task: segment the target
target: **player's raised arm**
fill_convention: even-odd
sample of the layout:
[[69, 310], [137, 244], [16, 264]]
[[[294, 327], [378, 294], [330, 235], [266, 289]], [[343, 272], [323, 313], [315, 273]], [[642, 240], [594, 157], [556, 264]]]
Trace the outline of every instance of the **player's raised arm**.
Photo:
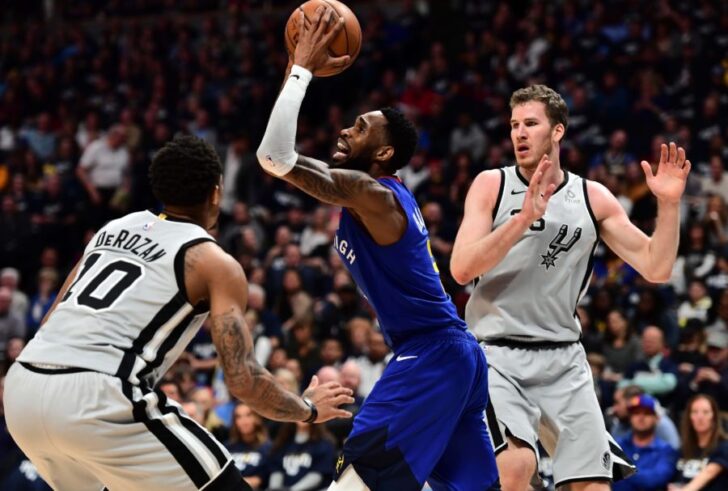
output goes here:
[[669, 280], [676, 257], [679, 241], [680, 217], [679, 205], [691, 166], [683, 148], [670, 143], [669, 147], [663, 143], [660, 161], [654, 174], [649, 163], [643, 160], [641, 164], [646, 176], [648, 186], [657, 199], [657, 216], [655, 230], [650, 238], [630, 221], [624, 210], [613, 195], [602, 185], [592, 182], [588, 183], [589, 198], [595, 213], [603, 240], [616, 254], [632, 266], [647, 280], [657, 283]]
[[257, 362], [253, 350], [253, 340], [244, 320], [248, 284], [242, 268], [232, 257], [222, 252], [217, 245], [207, 242], [190, 248], [185, 255], [185, 279], [190, 299], [208, 298], [210, 305], [212, 338], [220, 357], [226, 383], [233, 395], [242, 400], [257, 412], [267, 418], [280, 421], [295, 421], [322, 422], [338, 417], [352, 417], [350, 412], [338, 409], [339, 405], [353, 402], [352, 391], [333, 381], [319, 386], [316, 377], [301, 398], [281, 386], [267, 370]]
[[[319, 7], [311, 24], [301, 32], [291, 67], [283, 88], [273, 108], [264, 137], [257, 152], [259, 163], [266, 172], [289, 182], [310, 195], [324, 202], [365, 212], [377, 213], [395, 208], [396, 201], [390, 190], [362, 171], [350, 169], [333, 169], [323, 162], [296, 154], [294, 150], [298, 113], [313, 72], [322, 67], [347, 65], [349, 56], [331, 57], [327, 47], [343, 26], [343, 18], [337, 18], [333, 9]], [[303, 11], [298, 25], [304, 26]], [[386, 151], [394, 152], [390, 146]]]
[[456, 237], [451, 258], [451, 274], [458, 283], [463, 285], [486, 273], [500, 262], [506, 255], [510, 249], [525, 232], [531, 224], [543, 216], [549, 199], [555, 189], [555, 185], [549, 185], [541, 192], [543, 176], [552, 164], [545, 155], [536, 170], [524, 197], [522, 209], [504, 224], [492, 231], [493, 215], [502, 178], [501, 172], [497, 170], [483, 171], [474, 181], [468, 192], [465, 203], [464, 216]]

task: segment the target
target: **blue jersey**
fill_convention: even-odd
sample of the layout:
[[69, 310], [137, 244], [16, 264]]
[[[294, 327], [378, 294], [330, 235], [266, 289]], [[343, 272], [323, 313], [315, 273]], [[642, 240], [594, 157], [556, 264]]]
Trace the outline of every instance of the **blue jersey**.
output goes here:
[[393, 176], [377, 179], [383, 185], [391, 189], [402, 207], [408, 222], [405, 233], [396, 244], [385, 246], [377, 245], [369, 234], [346, 209], [342, 210], [340, 222], [334, 244], [344, 263], [376, 312], [386, 341], [391, 346], [395, 346], [413, 335], [448, 328], [466, 329], [465, 323], [459, 317], [453, 304], [443, 288], [436, 263], [431, 253], [428, 232], [415, 198], [399, 179]]

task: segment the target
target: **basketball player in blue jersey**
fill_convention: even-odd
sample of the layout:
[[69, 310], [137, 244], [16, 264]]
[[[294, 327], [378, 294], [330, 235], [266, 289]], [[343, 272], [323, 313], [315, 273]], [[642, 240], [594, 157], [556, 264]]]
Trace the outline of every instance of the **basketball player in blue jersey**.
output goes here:
[[347, 58], [330, 58], [326, 47], [342, 25], [325, 32], [331, 11], [320, 9], [307, 29], [301, 34], [285, 84], [275, 105], [257, 155], [262, 168], [324, 202], [343, 207], [335, 242], [336, 250], [377, 313], [384, 336], [395, 355], [355, 419], [353, 427], [336, 466], [337, 477], [328, 489], [338, 491], [378, 490], [416, 491], [427, 481], [434, 490], [484, 491], [499, 486], [494, 455], [482, 414], [487, 402], [487, 362], [444, 291], [430, 250], [427, 230], [415, 199], [394, 174], [409, 161], [418, 139], [414, 126], [397, 111], [389, 108], [360, 115], [353, 126], [341, 131], [333, 166], [297, 154], [294, 149], [298, 113], [308, 84], [317, 69], [346, 62]]

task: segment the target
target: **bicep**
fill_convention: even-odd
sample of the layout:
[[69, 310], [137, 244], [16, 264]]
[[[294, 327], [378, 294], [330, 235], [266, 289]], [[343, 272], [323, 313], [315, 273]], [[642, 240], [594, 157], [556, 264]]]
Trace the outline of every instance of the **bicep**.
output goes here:
[[624, 211], [623, 209], [620, 213], [605, 219], [600, 224], [600, 235], [609, 248], [622, 259], [633, 266], [637, 264], [641, 253], [647, 250], [649, 243], [649, 237], [631, 222]]

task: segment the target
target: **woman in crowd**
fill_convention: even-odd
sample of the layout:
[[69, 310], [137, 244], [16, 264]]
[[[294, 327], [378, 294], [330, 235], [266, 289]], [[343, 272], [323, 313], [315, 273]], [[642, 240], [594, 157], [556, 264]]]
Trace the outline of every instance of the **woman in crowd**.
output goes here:
[[670, 485], [669, 491], [723, 491], [728, 490], [728, 442], [720, 421], [720, 415], [716, 401], [710, 396], [699, 394], [690, 399], [684, 412], [681, 427], [681, 435], [683, 444], [681, 457], [677, 464], [676, 483]]
[[230, 431], [230, 438], [226, 446], [230, 452], [236, 466], [245, 480], [254, 490], [265, 489], [270, 471], [269, 460], [271, 445], [267, 430], [263, 424], [262, 418], [243, 402], [235, 406], [233, 424]]
[[603, 353], [606, 361], [607, 369], [603, 375], [603, 378], [611, 382], [619, 382], [630, 364], [640, 359], [642, 355], [640, 343], [638, 339], [633, 333], [628, 321], [624, 314], [618, 309], [612, 309], [607, 316], [607, 324], [604, 335]]
[[331, 481], [335, 457], [335, 441], [324, 425], [313, 425], [301, 422], [283, 424], [273, 444], [272, 457], [272, 472], [269, 485], [270, 490], [308, 491], [317, 490], [326, 486]]

